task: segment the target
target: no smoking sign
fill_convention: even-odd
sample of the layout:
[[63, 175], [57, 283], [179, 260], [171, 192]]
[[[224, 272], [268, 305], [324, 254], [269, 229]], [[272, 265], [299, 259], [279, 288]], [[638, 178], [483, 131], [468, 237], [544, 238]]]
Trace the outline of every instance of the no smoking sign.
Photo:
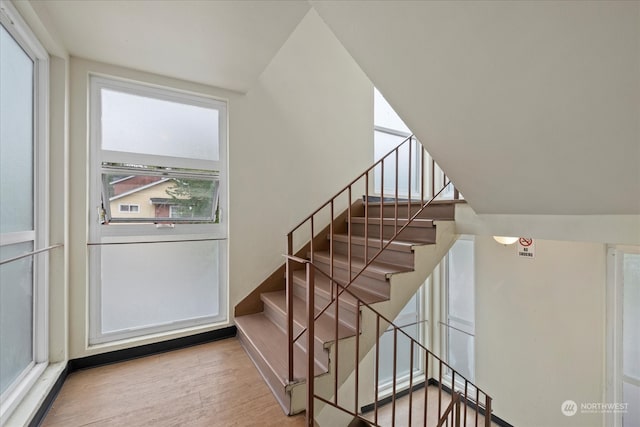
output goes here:
[[519, 257], [523, 257], [532, 259], [535, 258], [535, 245], [533, 239], [529, 238], [522, 237], [518, 239], [517, 250], [517, 254]]

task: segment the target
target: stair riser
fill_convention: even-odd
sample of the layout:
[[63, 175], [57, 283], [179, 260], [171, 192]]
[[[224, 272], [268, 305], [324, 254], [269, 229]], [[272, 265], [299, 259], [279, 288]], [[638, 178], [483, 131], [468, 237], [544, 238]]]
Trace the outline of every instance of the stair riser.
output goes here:
[[[377, 261], [405, 266], [412, 269], [414, 265], [414, 257], [413, 252], [397, 251], [387, 248], [376, 258]], [[335, 253], [347, 255], [349, 246], [347, 242], [333, 241]], [[364, 259], [365, 249], [364, 245], [354, 244], [352, 242], [351, 249], [352, 256], [358, 257]], [[367, 253], [367, 261], [372, 260], [379, 250], [379, 248], [375, 246], [369, 246]], [[379, 247], [379, 241], [377, 243]]]
[[[340, 302], [339, 307], [339, 321], [343, 324], [350, 327], [355, 328], [356, 316], [355, 307], [349, 304]], [[314, 302], [315, 302], [316, 310], [324, 308], [330, 301], [330, 296], [323, 292], [316, 292]], [[306, 299], [306, 283], [301, 283], [294, 281], [294, 295], [302, 299]], [[324, 312], [333, 318], [335, 318], [335, 304], [333, 304]]]
[[[264, 304], [264, 313], [271, 321], [284, 331], [287, 329], [287, 318], [281, 311], [274, 308], [268, 304]], [[320, 364], [324, 369], [328, 370], [329, 357], [328, 352], [323, 348], [323, 344], [316, 336], [314, 347], [314, 353], [316, 362]], [[307, 335], [305, 332], [296, 342], [297, 346], [306, 352]], [[302, 327], [294, 323], [294, 336], [297, 336], [302, 331]]]
[[[455, 204], [437, 204], [435, 205], [431, 205], [425, 208], [418, 217], [419, 218], [427, 219], [452, 220], [455, 218]], [[380, 205], [371, 205], [369, 208], [369, 216], [373, 218], [380, 218]], [[391, 205], [385, 205], [383, 216], [389, 218], [395, 217], [395, 206]], [[398, 218], [402, 218], [407, 219], [407, 213], [408, 209], [406, 204], [398, 204]], [[418, 210], [418, 206], [412, 206], [411, 211], [411, 216], [415, 214]]]
[[[378, 294], [386, 298], [390, 295], [389, 282], [385, 279], [377, 279], [361, 274], [354, 282], [351, 286], [354, 286], [366, 289], [371, 292]], [[343, 268], [334, 265], [334, 276], [336, 280], [340, 281], [340, 283], [348, 283], [349, 279], [349, 273], [347, 268]], [[330, 268], [329, 265], [321, 261], [316, 261], [316, 263], [323, 271], [328, 272]], [[353, 277], [359, 271], [354, 267]]]
[[[417, 243], [435, 243], [436, 235], [436, 227], [414, 227], [410, 225], [400, 232], [397, 238], [400, 240], [416, 242]], [[383, 225], [383, 238], [389, 239], [402, 227], [402, 223], [398, 223], [397, 230], [394, 225]], [[380, 224], [369, 224], [368, 229], [368, 238], [380, 238]], [[364, 236], [365, 232], [365, 224], [359, 223], [354, 223], [350, 224], [353, 235]]]
[[240, 328], [238, 330], [238, 338], [242, 346], [250, 357], [263, 378], [286, 414], [291, 415], [294, 413], [291, 403], [291, 396], [286, 392], [284, 387], [280, 383], [278, 379], [273, 372], [268, 366], [268, 364], [246, 336]]

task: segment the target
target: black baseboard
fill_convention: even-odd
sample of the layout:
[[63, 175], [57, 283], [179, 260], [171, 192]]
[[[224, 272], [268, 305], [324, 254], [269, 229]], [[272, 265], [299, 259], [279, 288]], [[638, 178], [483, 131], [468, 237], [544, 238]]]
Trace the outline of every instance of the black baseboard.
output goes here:
[[29, 427], [38, 427], [42, 422], [52, 406], [64, 383], [68, 375], [68, 364], [61, 373], [51, 389], [36, 412], [36, 413], [29, 424]]
[[[514, 427], [513, 425], [502, 419], [494, 414], [491, 414], [491, 421], [502, 427]], [[375, 409], [375, 405], [374, 403], [363, 406], [360, 411], [363, 413], [369, 412]], [[378, 401], [378, 407], [385, 405], [392, 402], [392, 397], [387, 397]], [[439, 382], [435, 379], [430, 377], [427, 381], [428, 386], [432, 386], [439, 387]], [[409, 388], [396, 394], [397, 398], [405, 396], [409, 394]], [[467, 405], [471, 408], [476, 410], [476, 404], [468, 398], [467, 400]], [[451, 395], [451, 388], [442, 383], [442, 390]], [[423, 382], [413, 386], [412, 390], [415, 391], [424, 387], [424, 382]], [[479, 413], [485, 416], [485, 411], [483, 407], [479, 407]]]
[[69, 361], [69, 374], [77, 370], [86, 369], [109, 364], [115, 363], [161, 353], [205, 343], [236, 336], [237, 331], [236, 326], [230, 326], [225, 328], [189, 336], [174, 339], [166, 341], [139, 346], [100, 354], [72, 360]]
[[[361, 412], [364, 413], [372, 411], [375, 409], [375, 405], [376, 404], [372, 403], [361, 407]], [[378, 400], [378, 407], [385, 405], [392, 402], [392, 397], [388, 395], [388, 397]], [[409, 388], [396, 393], [396, 398], [400, 398], [409, 394]], [[424, 387], [424, 381], [417, 384], [413, 384], [412, 391], [416, 391]]]
[[66, 367], [61, 373], [52, 388], [43, 401], [40, 407], [29, 424], [29, 427], [38, 427], [44, 420], [52, 405], [63, 386], [66, 379], [72, 372], [125, 361], [193, 346], [236, 336], [237, 332], [236, 326], [233, 325], [225, 328], [189, 336], [156, 343], [149, 344], [131, 348], [119, 350], [77, 359], [69, 360]]

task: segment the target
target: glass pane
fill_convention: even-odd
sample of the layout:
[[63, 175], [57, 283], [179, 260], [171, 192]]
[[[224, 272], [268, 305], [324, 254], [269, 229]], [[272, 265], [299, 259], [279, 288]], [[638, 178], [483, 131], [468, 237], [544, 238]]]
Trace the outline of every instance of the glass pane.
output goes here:
[[[403, 145], [398, 151], [398, 196], [407, 198], [409, 190], [409, 181], [411, 184], [411, 190], [412, 198], [420, 198], [420, 173], [419, 169], [420, 155], [416, 156], [416, 148], [421, 146], [418, 142], [413, 142], [411, 149], [411, 177], [409, 177], [409, 143]], [[387, 154], [407, 138], [400, 137], [377, 131], [374, 134], [374, 159], [377, 161]], [[391, 198], [395, 197], [396, 170], [396, 159], [395, 154], [390, 154], [384, 161], [384, 198]], [[379, 195], [381, 184], [381, 168], [379, 166], [374, 169], [373, 181], [374, 179], [374, 191]]]
[[219, 277], [221, 243], [214, 241], [186, 242], [119, 245], [106, 245], [97, 250], [101, 250], [101, 295], [102, 333], [107, 333], [148, 327], [192, 319], [208, 317], [222, 317], [226, 315]]
[[[418, 342], [421, 342], [420, 335], [420, 327], [417, 323], [420, 315], [418, 300], [420, 292], [414, 295], [400, 312], [394, 321], [394, 324], [402, 328], [402, 330]], [[382, 336], [379, 342], [380, 344], [379, 383], [383, 388], [385, 384], [391, 383], [393, 379], [393, 344], [394, 336], [393, 329], [389, 328]], [[404, 378], [409, 376], [411, 363], [410, 356], [411, 347], [410, 340], [398, 330], [397, 339], [396, 370], [396, 376], [397, 380]], [[418, 358], [419, 352], [418, 347], [414, 347], [414, 372], [422, 370]]]
[[474, 381], [474, 337], [460, 331], [444, 326], [447, 330], [449, 347], [448, 362], [455, 370], [469, 380]]
[[623, 386], [623, 403], [627, 403], [626, 408], [626, 412], [623, 412], [622, 417], [623, 423], [623, 427], [636, 427], [640, 426], [640, 387], [624, 381]]
[[[0, 266], [0, 336], [2, 340], [0, 347], [0, 394], [4, 392], [33, 360], [33, 278], [32, 257], [27, 257]], [[6, 260], [33, 250], [33, 242], [19, 243], [0, 247], [0, 260]]]
[[33, 230], [33, 62], [4, 28], [0, 25], [0, 201], [0, 233]]
[[474, 244], [473, 240], [465, 240], [459, 239], [452, 247], [449, 253], [448, 260], [448, 306], [449, 324], [453, 321], [461, 323], [453, 325], [473, 334], [474, 310], [474, 256], [473, 252]]
[[111, 173], [103, 173], [103, 180], [105, 187], [105, 193], [109, 199], [110, 221], [125, 222], [138, 222], [174, 219], [186, 219], [196, 221], [217, 222], [219, 180], [212, 178], [169, 178], [165, 176], [139, 175], [126, 175]]
[[640, 283], [640, 254], [625, 253], [623, 260], [623, 352], [623, 374], [640, 382]]
[[404, 132], [409, 134], [412, 133], [406, 125], [389, 104], [379, 91], [374, 87], [374, 125], [398, 131]]
[[219, 110], [120, 92], [102, 88], [102, 114], [101, 118], [102, 130], [101, 140], [103, 149], [117, 151], [215, 161], [219, 160], [219, 134], [218, 130]]

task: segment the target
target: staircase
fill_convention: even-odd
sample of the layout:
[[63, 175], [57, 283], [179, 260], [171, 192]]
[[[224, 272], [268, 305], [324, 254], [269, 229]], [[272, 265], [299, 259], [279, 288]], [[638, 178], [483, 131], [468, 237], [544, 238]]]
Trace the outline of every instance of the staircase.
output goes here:
[[[454, 219], [458, 193], [454, 190], [455, 200], [437, 200], [446, 187], [435, 193], [435, 163], [431, 160], [431, 197], [425, 200], [427, 189], [425, 151], [416, 149], [413, 159], [411, 147], [416, 141], [411, 137], [380, 160], [292, 231], [287, 238], [288, 253], [286, 267], [281, 267], [252, 294], [236, 308], [236, 323], [239, 339], [285, 412], [292, 415], [314, 407], [314, 398], [320, 403], [311, 414], [307, 413], [307, 426], [324, 419], [319, 425], [336, 425], [335, 417], [320, 413], [326, 404], [338, 408], [345, 416], [339, 423], [348, 424], [347, 418], [364, 418], [360, 413], [359, 390], [361, 381], [358, 376], [360, 364], [377, 345], [381, 334], [422, 284], [456, 240]], [[407, 164], [412, 165], [419, 159], [419, 168], [408, 168], [408, 187], [404, 198], [399, 197], [398, 178], [401, 148], [409, 146]], [[392, 194], [385, 194], [385, 166], [395, 174], [395, 188]], [[369, 197], [370, 176], [379, 177], [382, 195]], [[364, 197], [352, 201], [353, 189], [363, 189]], [[336, 217], [335, 211], [341, 200], [346, 209]], [[324, 216], [326, 226], [318, 232], [316, 228]], [[442, 380], [444, 362], [440, 361], [440, 385]], [[412, 196], [411, 181], [419, 183]], [[307, 376], [313, 371], [314, 381], [309, 382]], [[467, 379], [463, 398], [467, 399]], [[314, 339], [308, 340], [308, 328]], [[308, 359], [308, 347], [314, 357]], [[350, 404], [340, 403], [346, 397]]]

